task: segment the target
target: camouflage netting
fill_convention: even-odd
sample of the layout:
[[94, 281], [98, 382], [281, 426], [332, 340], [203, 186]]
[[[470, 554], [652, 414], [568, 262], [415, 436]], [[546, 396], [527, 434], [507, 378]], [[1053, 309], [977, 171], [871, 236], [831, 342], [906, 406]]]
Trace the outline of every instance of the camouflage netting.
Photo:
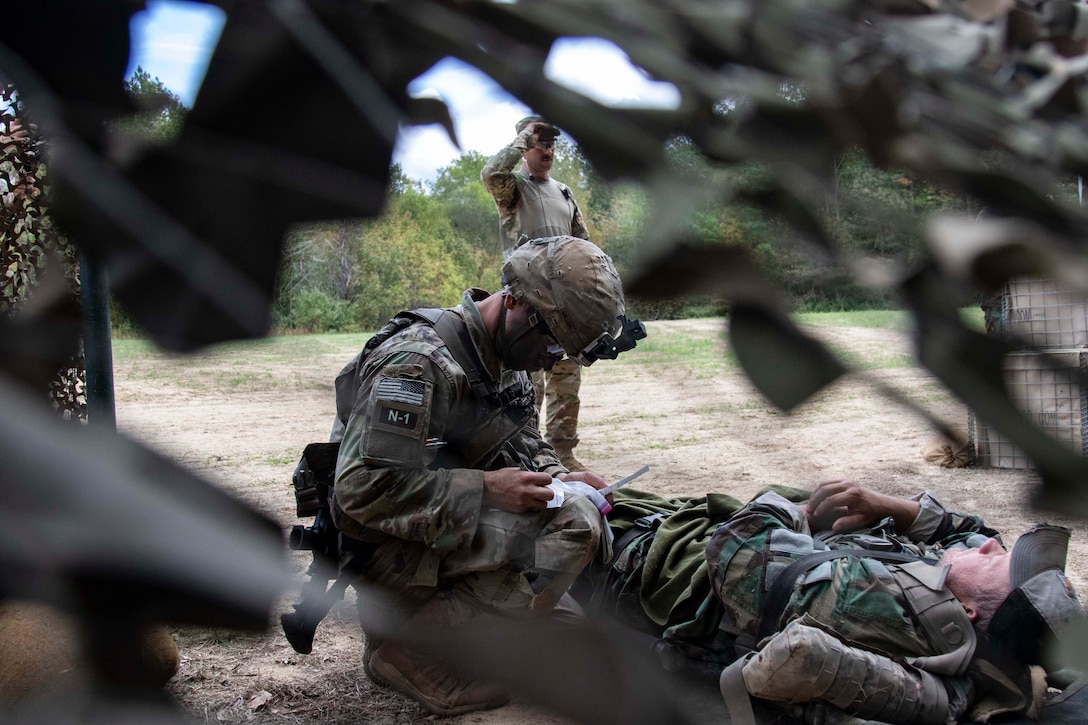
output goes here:
[[[47, 211], [46, 188], [45, 142], [34, 123], [28, 120], [13, 86], [0, 89], [0, 208], [0, 266], [4, 277], [0, 281], [0, 315], [17, 315], [33, 296], [43, 277], [61, 270], [66, 283], [63, 289], [51, 290], [55, 294], [67, 294], [71, 305], [78, 305], [79, 285], [79, 267], [76, 251], [53, 226]], [[87, 412], [83, 353], [77, 353], [61, 363], [56, 373], [48, 382], [48, 393], [54, 407], [66, 419], [86, 420]]]
[[[107, 269], [114, 295], [159, 344], [178, 351], [265, 333], [285, 230], [298, 221], [379, 215], [383, 206], [396, 131], [401, 123], [453, 123], [440, 100], [410, 98], [407, 84], [445, 56], [460, 58], [482, 70], [532, 109], [561, 125], [605, 179], [641, 181], [658, 211], [644, 232], [641, 274], [627, 281], [627, 293], [647, 298], [708, 291], [730, 300], [730, 345], [758, 389], [787, 412], [844, 374], [863, 374], [794, 326], [755, 262], [737, 249], [692, 246], [685, 231], [689, 215], [706, 201], [749, 203], [785, 219], [818, 257], [844, 259], [861, 283], [896, 293], [914, 319], [917, 359], [975, 412], [1032, 457], [1040, 476], [1037, 504], [1088, 513], [1088, 464], [1036, 428], [1010, 401], [1001, 380], [1001, 360], [1013, 343], [968, 329], [957, 315], [971, 289], [991, 292], [1016, 275], [1046, 275], [1088, 292], [1088, 215], [1051, 195], [1055, 185], [1088, 171], [1088, 130], [1083, 105], [1088, 99], [1088, 4], [1066, 0], [895, 0], [856, 3], [848, 0], [536, 0], [510, 3], [451, 0], [242, 0], [221, 3], [228, 17], [198, 96], [179, 134], [166, 144], [146, 144], [105, 130], [131, 110], [122, 91], [129, 50], [128, 21], [141, 4], [120, 0], [81, 3], [41, 0], [6, 8], [0, 67], [50, 141], [51, 214], [72, 240]], [[0, 398], [0, 456], [9, 463], [0, 478], [1, 506], [32, 530], [45, 531], [77, 482], [104, 502], [160, 489], [164, 476], [186, 481], [184, 490], [205, 492], [198, 479], [165, 465], [143, 465], [119, 478], [108, 464], [142, 455], [132, 444], [102, 442], [86, 461], [64, 456], [72, 442], [35, 420], [29, 403], [13, 391], [29, 351], [72, 348], [79, 332], [56, 321], [46, 328], [0, 319]], [[209, 549], [192, 530], [239, 512], [217, 496], [209, 507], [201, 493], [188, 509], [154, 497], [140, 514], [176, 524], [181, 547], [169, 561], [131, 561], [120, 542], [94, 569], [95, 576], [126, 577], [135, 591], [165, 593], [144, 571], [172, 572], [166, 597], [133, 597], [126, 606], [207, 622], [213, 611], [252, 626], [273, 596], [275, 541], [261, 535], [238, 536]], [[893, 166], [1002, 210], [1001, 217], [980, 221], [933, 219], [924, 258], [876, 266], [866, 258], [846, 258], [818, 211], [836, 195], [835, 158], [859, 147], [879, 166]], [[547, 79], [543, 69], [553, 42], [564, 35], [611, 39], [654, 79], [674, 83], [682, 99], [676, 110], [609, 108]], [[742, 194], [727, 180], [690, 179], [670, 166], [665, 149], [680, 136], [724, 169], [755, 162], [766, 168], [767, 184]], [[44, 597], [89, 572], [55, 564], [39, 577], [1, 578]], [[114, 508], [67, 513], [135, 537]], [[287, 97], [306, 117], [306, 133], [284, 133], [283, 114]], [[573, 665], [586, 652], [574, 646], [556, 672], [612, 671], [613, 666]], [[646, 707], [641, 722], [684, 721], [681, 713]], [[47, 486], [30, 486], [42, 457], [54, 464]], [[892, 387], [873, 385], [920, 415], [933, 417]], [[49, 488], [52, 499], [38, 508], [20, 498], [36, 488]], [[896, 211], [873, 204], [859, 210], [887, 225]], [[573, 680], [569, 708], [595, 699]], [[60, 559], [84, 543], [62, 538], [54, 548]], [[238, 570], [254, 576], [260, 586], [241, 587], [233, 577]], [[27, 554], [1, 573], [41, 563]], [[741, 110], [739, 122], [725, 121], [721, 108]], [[210, 526], [208, 543], [224, 532], [232, 527]], [[0, 536], [0, 552], [23, 550]], [[157, 536], [174, 541], [168, 525]]]

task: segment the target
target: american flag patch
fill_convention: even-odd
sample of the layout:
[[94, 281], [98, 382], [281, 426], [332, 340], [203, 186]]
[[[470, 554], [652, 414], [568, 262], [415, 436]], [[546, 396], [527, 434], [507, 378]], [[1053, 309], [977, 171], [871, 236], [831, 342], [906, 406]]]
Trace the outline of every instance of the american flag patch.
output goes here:
[[422, 407], [424, 398], [425, 382], [414, 380], [384, 378], [377, 384], [377, 395], [378, 399], [406, 404], [417, 407]]

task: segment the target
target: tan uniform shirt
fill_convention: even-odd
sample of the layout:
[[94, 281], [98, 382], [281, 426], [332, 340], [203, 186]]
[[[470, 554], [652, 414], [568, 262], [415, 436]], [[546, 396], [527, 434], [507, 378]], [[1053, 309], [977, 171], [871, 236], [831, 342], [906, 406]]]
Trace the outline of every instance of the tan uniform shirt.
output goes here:
[[531, 134], [526, 129], [510, 145], [502, 149], [486, 163], [481, 172], [481, 180], [494, 199], [499, 212], [501, 237], [504, 259], [518, 246], [518, 241], [523, 235], [530, 239], [566, 235], [589, 239], [588, 230], [580, 210], [568, 186], [553, 179], [542, 179], [532, 176], [523, 168], [517, 168], [528, 145]]

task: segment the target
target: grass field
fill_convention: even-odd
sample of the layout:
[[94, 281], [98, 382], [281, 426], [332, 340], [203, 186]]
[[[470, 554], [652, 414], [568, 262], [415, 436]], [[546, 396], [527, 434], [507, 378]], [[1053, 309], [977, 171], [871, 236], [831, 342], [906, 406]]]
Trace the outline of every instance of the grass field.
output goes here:
[[[218, 361], [227, 369], [234, 368], [234, 373], [218, 380], [222, 384], [243, 388], [268, 384], [283, 384], [266, 370], [279, 364], [285, 368], [304, 360], [329, 355], [340, 355], [345, 360], [357, 351], [370, 333], [322, 334], [277, 336], [257, 340], [233, 342], [212, 346], [193, 355], [177, 355], [161, 351], [150, 340], [129, 338], [112, 340], [115, 367], [126, 374], [140, 375], [145, 361], [156, 360], [156, 370], [145, 370], [148, 375], [163, 374], [158, 365], [165, 365], [177, 381], [189, 379], [194, 389], [208, 389], [209, 381], [199, 381], [199, 367], [191, 365], [192, 359], [197, 358], [211, 362]], [[670, 361], [707, 374], [735, 367], [736, 361], [723, 343], [725, 320], [717, 320], [723, 336], [708, 336], [701, 325], [685, 325], [685, 321], [675, 321], [667, 335], [651, 335], [614, 364], [653, 366]], [[904, 332], [909, 331], [911, 321], [908, 313], [892, 310], [867, 310], [854, 312], [800, 313], [792, 318], [805, 329], [865, 329]], [[847, 361], [868, 368], [910, 367], [915, 363], [910, 355], [893, 355], [874, 359], [870, 354], [847, 356]], [[964, 319], [981, 330], [982, 322], [981, 310], [972, 307], [963, 311]], [[264, 374], [248, 369], [253, 359], [259, 359]], [[215, 376], [222, 376], [223, 368], [216, 365]], [[700, 318], [703, 323], [717, 318]]]

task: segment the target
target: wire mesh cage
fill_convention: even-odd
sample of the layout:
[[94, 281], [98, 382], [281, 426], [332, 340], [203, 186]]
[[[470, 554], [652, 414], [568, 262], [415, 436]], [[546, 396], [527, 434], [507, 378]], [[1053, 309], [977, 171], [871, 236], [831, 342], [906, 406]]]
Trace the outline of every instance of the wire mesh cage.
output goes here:
[[1001, 333], [1010, 339], [1032, 348], [1069, 348], [1088, 347], [1088, 299], [1082, 294], [1064, 289], [1055, 279], [1017, 278], [1009, 281], [1002, 293], [1001, 304]]
[[[1079, 349], [1040, 352], [1017, 352], [1006, 355], [1003, 376], [1010, 398], [1034, 425], [1080, 454], [1088, 456], [1088, 387], [1080, 382], [1088, 369], [1088, 351]], [[972, 463], [979, 466], [1001, 468], [1034, 469], [1033, 463], [1018, 447], [987, 423], [979, 419], [973, 411], [969, 411], [968, 429]]]

